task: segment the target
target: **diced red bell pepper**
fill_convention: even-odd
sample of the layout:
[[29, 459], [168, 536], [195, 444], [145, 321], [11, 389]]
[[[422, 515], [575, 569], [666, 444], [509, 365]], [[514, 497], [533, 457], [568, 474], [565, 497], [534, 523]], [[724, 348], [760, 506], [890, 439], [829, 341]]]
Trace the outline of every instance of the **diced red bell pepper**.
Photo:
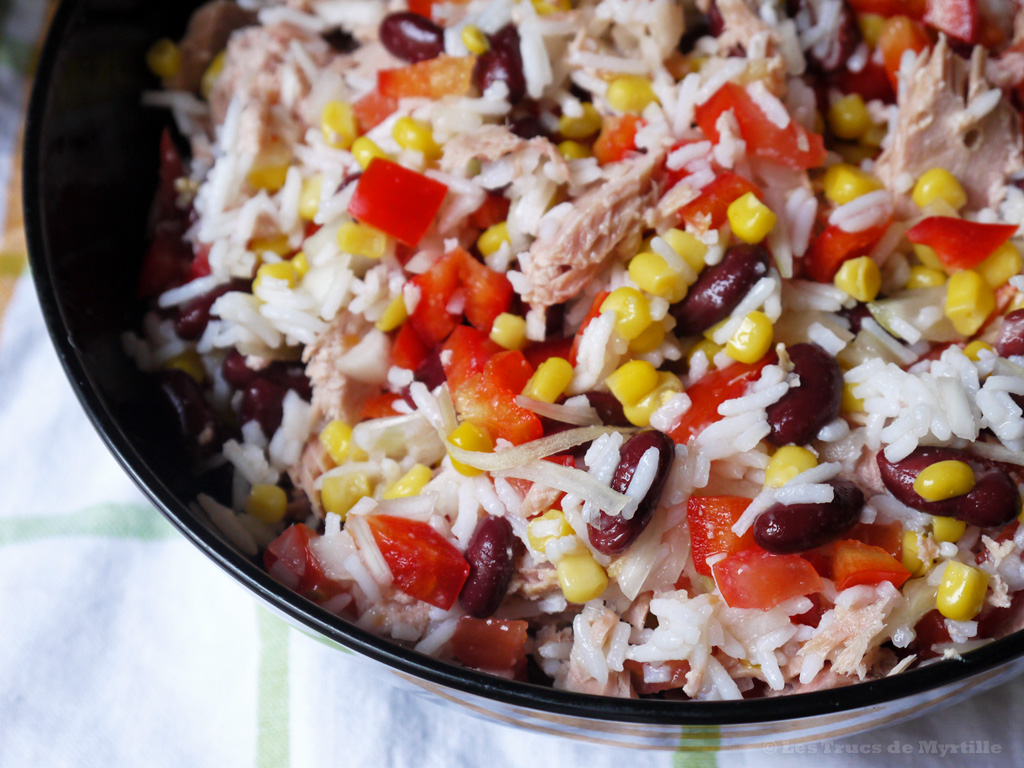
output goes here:
[[465, 666], [513, 677], [517, 677], [525, 671], [528, 622], [521, 620], [479, 619], [466, 616], [460, 619], [451, 640], [451, 649], [455, 658]]
[[708, 556], [720, 554], [728, 555], [754, 546], [753, 531], [749, 529], [742, 537], [738, 536], [731, 530], [750, 503], [752, 499], [733, 496], [691, 496], [687, 503], [687, 511], [693, 563], [696, 571], [706, 576], [712, 576], [711, 567], [706, 563]]
[[981, 16], [977, 0], [927, 0], [923, 21], [930, 26], [956, 40], [971, 44], [977, 43], [981, 26]]
[[887, 524], [879, 523], [857, 523], [846, 533], [845, 538], [852, 539], [880, 548], [892, 555], [895, 559], [900, 560], [902, 555], [903, 526], [897, 522]]
[[428, 349], [445, 340], [459, 323], [459, 316], [449, 311], [449, 304], [459, 285], [459, 273], [462, 259], [461, 252], [453, 252], [444, 256], [427, 271], [412, 278], [410, 282], [419, 292], [419, 298], [407, 322], [414, 328]]
[[394, 416], [399, 414], [394, 407], [395, 402], [402, 399], [400, 395], [393, 393], [385, 393], [370, 398], [361, 406], [358, 416], [358, 421]]
[[593, 146], [593, 152], [600, 165], [623, 160], [629, 152], [635, 150], [635, 136], [638, 129], [643, 124], [643, 120], [637, 116], [628, 114], [617, 116], [604, 116], [601, 130]]
[[469, 573], [469, 565], [458, 550], [428, 524], [424, 522], [387, 515], [367, 515], [365, 519], [382, 554], [394, 577], [394, 584], [408, 595], [445, 610], [451, 609]]
[[727, 218], [727, 211], [730, 204], [750, 191], [761, 200], [763, 194], [759, 187], [745, 178], [730, 171], [723, 171], [709, 184], [701, 190], [700, 196], [681, 208], [678, 213], [685, 222], [699, 229], [717, 229], [723, 226]]
[[415, 370], [426, 358], [430, 351], [430, 347], [425, 344], [411, 323], [407, 322], [400, 327], [396, 336], [391, 350], [393, 363], [400, 368]]
[[926, 0], [847, 0], [848, 5], [859, 14], [874, 14], [886, 17], [901, 14], [917, 19], [921, 18], [925, 11]]
[[494, 271], [462, 249], [456, 249], [459, 256], [459, 278], [465, 293], [464, 313], [468, 321], [477, 328], [489, 333], [496, 317], [509, 309], [513, 296], [513, 289], [510, 281], [504, 274]]
[[840, 591], [861, 584], [876, 584], [882, 581], [888, 581], [898, 588], [910, 577], [910, 573], [897, 559], [880, 547], [874, 546], [855, 540], [841, 540], [834, 543], [832, 562], [832, 577]]
[[722, 418], [718, 411], [718, 407], [727, 400], [741, 396], [753, 382], [759, 378], [764, 367], [777, 359], [773, 351], [755, 364], [736, 363], [725, 368], [711, 371], [686, 390], [691, 400], [691, 406], [683, 415], [680, 420], [667, 434], [678, 444], [685, 444], [691, 438], [701, 433], [706, 427]]
[[901, 59], [904, 51], [911, 50], [916, 54], [929, 48], [931, 42], [922, 26], [904, 14], [887, 18], [879, 37], [878, 47], [881, 51], [885, 69], [891, 86], [894, 93], [898, 92], [898, 73]]
[[359, 179], [347, 210], [350, 215], [394, 237], [406, 245], [415, 246], [426, 232], [441, 206], [448, 188], [442, 183], [383, 158], [374, 158]]
[[825, 587], [822, 579], [808, 561], [798, 555], [775, 555], [756, 547], [735, 553], [716, 563], [713, 568], [714, 577], [724, 599], [730, 607], [768, 610], [793, 597], [819, 592]]
[[435, 4], [441, 2], [451, 2], [459, 4], [464, 4], [470, 0], [409, 0], [408, 7], [411, 12], [421, 15], [427, 18], [432, 18], [432, 9]]
[[304, 524], [299, 523], [289, 527], [269, 544], [263, 555], [264, 566], [275, 579], [289, 588], [311, 599], [323, 600], [344, 591], [342, 585], [327, 578], [323, 569], [310, 548], [310, 541], [317, 539], [317, 534]]
[[351, 106], [356, 117], [360, 133], [365, 133], [380, 124], [397, 109], [397, 99], [382, 95], [378, 90], [373, 90], [359, 99]]
[[611, 293], [607, 291], [601, 291], [595, 297], [587, 314], [581, 324], [572, 341], [569, 360], [575, 367], [578, 347], [583, 334], [590, 322], [597, 318], [600, 314], [600, 308], [606, 299]]
[[377, 76], [377, 90], [381, 96], [395, 99], [419, 97], [438, 100], [446, 96], [463, 96], [468, 94], [472, 87], [472, 74], [476, 59], [476, 56], [452, 57], [443, 55], [435, 58], [417, 62], [401, 68], [380, 70]]
[[[634, 689], [638, 694], [645, 695], [682, 688], [686, 683], [686, 678], [691, 668], [689, 662], [684, 660], [675, 660], [663, 662], [656, 665], [650, 662], [640, 662], [630, 659], [624, 662], [624, 669], [629, 672]], [[645, 671], [656, 666], [666, 669], [669, 673], [669, 680], [661, 682], [645, 682]]]
[[444, 371], [450, 390], [454, 392], [464, 387], [471, 378], [482, 373], [489, 358], [502, 349], [484, 334], [476, 329], [466, 326], [459, 326], [452, 333], [445, 343], [443, 350], [450, 350], [451, 354], [443, 365]]
[[867, 254], [884, 234], [890, 223], [886, 223], [857, 232], [847, 232], [834, 225], [830, 225], [812, 240], [803, 261], [804, 270], [808, 277], [818, 282], [831, 283], [842, 264], [846, 261]]
[[944, 266], [952, 270], [973, 268], [982, 262], [1009, 239], [1017, 230], [1016, 224], [987, 224], [949, 217], [933, 216], [923, 220], [907, 231], [906, 236], [910, 242], [925, 245], [933, 249]]
[[477, 228], [484, 230], [507, 219], [511, 201], [502, 195], [493, 193], [488, 193], [484, 201], [477, 210], [470, 215], [470, 222]]
[[794, 169], [801, 170], [821, 166], [825, 160], [824, 140], [821, 135], [808, 131], [794, 119], [783, 129], [770, 120], [742, 86], [734, 83], [727, 83], [706, 102], [697, 106], [695, 114], [697, 124], [708, 138], [717, 143], [719, 139], [717, 121], [724, 112], [732, 110], [736, 118], [740, 134], [752, 154], [760, 158], [773, 161]]

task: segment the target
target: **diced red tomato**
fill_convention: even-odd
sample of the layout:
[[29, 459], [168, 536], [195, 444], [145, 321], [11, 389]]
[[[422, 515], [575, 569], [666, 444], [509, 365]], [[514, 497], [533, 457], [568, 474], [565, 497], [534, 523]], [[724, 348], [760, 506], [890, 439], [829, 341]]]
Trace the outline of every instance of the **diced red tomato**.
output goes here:
[[355, 191], [348, 206], [348, 213], [360, 221], [369, 224], [394, 237], [406, 245], [415, 246], [425, 234], [445, 198], [447, 187], [441, 183], [384, 158], [374, 158], [357, 182]]
[[930, 47], [930, 40], [923, 27], [906, 15], [897, 15], [887, 19], [879, 36], [878, 47], [881, 51], [885, 69], [894, 93], [898, 91], [898, 81], [897, 74], [904, 51], [911, 50], [916, 54]]
[[513, 296], [513, 288], [507, 276], [495, 271], [478, 261], [469, 253], [457, 248], [459, 256], [459, 279], [465, 291], [465, 300], [464, 313], [468, 321], [477, 328], [489, 333], [496, 317], [509, 309]]
[[876, 584], [882, 581], [888, 581], [898, 588], [909, 578], [910, 572], [892, 555], [880, 547], [874, 546], [855, 540], [841, 540], [834, 543], [832, 562], [832, 575], [838, 589], [843, 590], [849, 587], [862, 584]]
[[376, 542], [394, 577], [394, 584], [408, 595], [445, 610], [451, 609], [469, 573], [469, 565], [458, 550], [428, 524], [420, 521], [386, 515], [369, 515], [365, 517]]
[[393, 393], [386, 393], [369, 398], [362, 406], [358, 415], [358, 421], [363, 421], [368, 419], [383, 418], [398, 415], [394, 407], [395, 402], [402, 399], [400, 395]]
[[427, 348], [431, 348], [446, 339], [459, 323], [459, 316], [450, 312], [448, 306], [459, 285], [459, 275], [462, 258], [461, 251], [453, 251], [440, 259], [427, 271], [412, 278], [410, 282], [419, 292], [419, 299], [407, 322], [413, 326]]
[[980, 264], [1015, 233], [1017, 226], [1010, 224], [987, 224], [949, 217], [933, 216], [923, 220], [907, 231], [906, 236], [910, 242], [925, 245], [933, 249], [943, 265], [950, 269], [970, 269]]
[[540, 342], [530, 344], [522, 350], [528, 362], [535, 369], [546, 360], [552, 357], [559, 357], [569, 360], [572, 353], [574, 338], [553, 338]]
[[[635, 692], [644, 695], [682, 688], [686, 683], [686, 677], [690, 670], [690, 665], [688, 661], [668, 661], [656, 665], [649, 662], [639, 662], [631, 659], [624, 662], [624, 669], [629, 672]], [[645, 671], [656, 666], [662, 668], [659, 672], [663, 674], [666, 669], [669, 675], [669, 680], [661, 682], [645, 682]]]
[[394, 99], [420, 97], [438, 100], [446, 96], [463, 96], [468, 94], [472, 87], [472, 73], [476, 59], [475, 56], [453, 57], [443, 55], [435, 58], [422, 61], [401, 68], [380, 70], [377, 76], [377, 90], [381, 96]]
[[351, 106], [356, 117], [360, 133], [365, 133], [381, 123], [397, 109], [397, 99], [382, 95], [378, 90], [373, 90], [359, 99]]
[[902, 543], [903, 527], [897, 522], [887, 524], [877, 523], [857, 523], [846, 533], [845, 538], [857, 540], [869, 545], [878, 547], [892, 555], [895, 559], [900, 560], [902, 555]]
[[754, 364], [736, 363], [725, 368], [712, 371], [691, 386], [686, 392], [692, 401], [690, 407], [668, 434], [678, 444], [684, 444], [704, 430], [708, 426], [722, 418], [718, 412], [718, 407], [722, 402], [740, 396], [746, 391], [747, 387], [759, 378], [763, 368], [776, 360], [774, 353], [769, 353], [766, 357]]
[[275, 579], [289, 588], [312, 599], [326, 599], [343, 591], [342, 585], [329, 580], [310, 548], [310, 542], [316, 538], [317, 534], [304, 524], [299, 523], [289, 527], [269, 544], [263, 555], [264, 566]]
[[468, 0], [409, 0], [408, 7], [411, 12], [421, 15], [427, 18], [431, 18], [432, 10], [433, 6], [439, 2], [451, 2], [461, 4], [468, 2]]
[[479, 619], [466, 616], [460, 619], [451, 640], [452, 652], [456, 659], [466, 666], [491, 672], [516, 677], [525, 671], [528, 622], [520, 620]]
[[808, 277], [819, 282], [831, 283], [836, 273], [845, 261], [867, 254], [884, 234], [888, 226], [887, 223], [857, 232], [846, 232], [835, 225], [830, 225], [813, 239], [804, 258], [804, 270]]
[[431, 350], [422, 340], [412, 324], [407, 322], [400, 327], [392, 347], [392, 361], [397, 367], [415, 370], [424, 361]]
[[493, 193], [488, 193], [484, 201], [477, 210], [470, 215], [470, 220], [473, 226], [483, 230], [506, 220], [510, 206], [510, 200], [502, 195]]
[[923, 21], [935, 29], [963, 42], [972, 44], [977, 43], [981, 26], [981, 17], [977, 0], [927, 0]]
[[607, 291], [601, 291], [595, 297], [587, 314], [581, 324], [572, 341], [569, 360], [574, 366], [576, 363], [576, 356], [578, 348], [582, 335], [589, 323], [600, 315], [600, 308], [610, 293]]
[[809, 562], [798, 555], [775, 555], [756, 547], [735, 553], [716, 563], [713, 568], [714, 577], [724, 599], [730, 607], [768, 610], [790, 598], [819, 592], [825, 587], [821, 578]]
[[744, 87], [734, 83], [727, 83], [707, 101], [696, 108], [696, 122], [707, 137], [717, 144], [719, 137], [717, 120], [725, 111], [732, 110], [748, 150], [756, 156], [799, 170], [820, 167], [826, 159], [823, 136], [808, 131], [794, 119], [783, 129], [770, 120], [750, 96]]
[[642, 119], [635, 115], [626, 115], [617, 116], [604, 116], [601, 130], [593, 146], [593, 152], [600, 165], [623, 160], [629, 152], [635, 150], [635, 136], [638, 129], [643, 123]]
[[748, 530], [742, 537], [738, 536], [731, 530], [750, 503], [752, 499], [733, 496], [691, 496], [687, 503], [687, 515], [690, 535], [692, 556], [695, 570], [705, 576], [712, 576], [711, 567], [706, 563], [708, 556], [720, 554], [730, 554], [754, 547], [753, 530]]
[[171, 288], [185, 283], [189, 278], [193, 256], [190, 246], [182, 239], [183, 229], [173, 222], [158, 224], [143, 258], [138, 281], [138, 297], [144, 299], [156, 296]]
[[921, 18], [925, 10], [925, 0], [847, 0], [849, 6], [858, 13], [874, 14], [888, 17], [893, 15], [902, 14], [917, 19]]
[[700, 196], [680, 209], [679, 214], [685, 222], [700, 229], [718, 229], [725, 224], [727, 217], [727, 209], [731, 203], [748, 192], [754, 193], [759, 199], [763, 197], [763, 193], [757, 185], [743, 177], [730, 171], [723, 171], [709, 184], [701, 190]]

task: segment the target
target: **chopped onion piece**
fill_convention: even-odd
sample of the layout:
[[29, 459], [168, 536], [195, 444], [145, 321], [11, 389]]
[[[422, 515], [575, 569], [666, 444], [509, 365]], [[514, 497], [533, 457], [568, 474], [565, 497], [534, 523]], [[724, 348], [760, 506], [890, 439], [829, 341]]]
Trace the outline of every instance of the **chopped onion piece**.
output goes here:
[[548, 403], [520, 395], [516, 399], [516, 403], [522, 407], [532, 411], [540, 416], [545, 417], [564, 423], [585, 426], [599, 425], [602, 421], [594, 408], [590, 406], [581, 408]]
[[549, 456], [590, 441], [606, 433], [625, 430], [602, 426], [591, 426], [567, 430], [495, 453], [468, 451], [453, 445], [446, 441], [446, 446], [451, 457], [466, 465], [489, 472], [513, 469], [529, 462]]
[[346, 519], [346, 528], [352, 536], [358, 548], [359, 555], [373, 578], [379, 585], [384, 586], [390, 585], [393, 580], [393, 575], [375, 540], [367, 522], [363, 516], [352, 516]]
[[541, 460], [537, 460], [506, 469], [495, 471], [494, 474], [504, 477], [515, 477], [534, 481], [558, 490], [575, 495], [592, 503], [594, 507], [613, 515], [619, 513], [629, 501], [629, 497], [613, 490], [584, 471]]

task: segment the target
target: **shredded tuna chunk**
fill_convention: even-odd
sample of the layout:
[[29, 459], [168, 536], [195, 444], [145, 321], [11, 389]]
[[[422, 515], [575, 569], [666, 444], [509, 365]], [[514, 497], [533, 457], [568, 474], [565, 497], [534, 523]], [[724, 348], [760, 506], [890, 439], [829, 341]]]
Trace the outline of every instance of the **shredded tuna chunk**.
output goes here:
[[907, 183], [933, 167], [943, 167], [959, 179], [967, 193], [969, 207], [997, 207], [1005, 195], [1007, 178], [1024, 167], [1024, 149], [1019, 116], [1003, 95], [988, 109], [985, 104], [995, 96], [984, 74], [986, 54], [984, 48], [976, 47], [969, 62], [953, 52], [942, 36], [929, 55], [923, 56], [901, 88], [898, 102], [899, 116], [891, 145], [883, 152], [875, 166], [875, 172], [888, 187], [899, 195], [908, 192]]
[[528, 561], [525, 555], [518, 563], [508, 589], [508, 595], [519, 596], [529, 599], [536, 599], [558, 591], [559, 587], [555, 567], [550, 563], [542, 563], [534, 565], [525, 565]]
[[288, 470], [289, 477], [294, 485], [305, 493], [314, 512], [319, 516], [323, 516], [319, 493], [314, 486], [317, 479], [325, 472], [333, 467], [333, 463], [316, 435], [307, 441], [297, 464]]
[[198, 8], [190, 19], [186, 33], [179, 45], [181, 64], [176, 74], [164, 81], [164, 86], [173, 90], [181, 90], [198, 93], [202, 76], [217, 54], [225, 48], [232, 33], [255, 22], [256, 14], [242, 8], [232, 0], [214, 0]]
[[532, 151], [542, 156], [552, 166], [545, 169], [545, 173], [557, 183], [566, 183], [569, 179], [568, 164], [553, 143], [546, 138], [522, 139], [503, 126], [491, 125], [482, 127], [472, 132], [457, 135], [445, 144], [440, 162], [441, 169], [450, 173], [462, 173], [473, 159], [492, 162], [510, 155], [521, 154]]
[[380, 392], [379, 385], [354, 378], [339, 367], [339, 359], [363, 340], [374, 327], [362, 317], [348, 312], [342, 312], [332, 323], [326, 332], [311, 346], [304, 351], [303, 359], [307, 363], [306, 371], [313, 388], [312, 404], [315, 412], [331, 419], [339, 419], [354, 423], [362, 405], [368, 398]]
[[[603, 657], [605, 644], [611, 639], [611, 634], [619, 624], [619, 618], [614, 612], [606, 608], [600, 609], [600, 613], [589, 622], [585, 621], [591, 609], [589, 608], [574, 621], [574, 640], [568, 668], [563, 668], [564, 678], [556, 679], [555, 686], [576, 692], [625, 698], [636, 698], [628, 672], [609, 669], [601, 666], [607, 663], [603, 658], [596, 663], [601, 669], [595, 677], [594, 671], [589, 668], [586, 660], [588, 652], [583, 646], [588, 645], [595, 655]], [[582, 637], [577, 627], [588, 633], [590, 637]]]

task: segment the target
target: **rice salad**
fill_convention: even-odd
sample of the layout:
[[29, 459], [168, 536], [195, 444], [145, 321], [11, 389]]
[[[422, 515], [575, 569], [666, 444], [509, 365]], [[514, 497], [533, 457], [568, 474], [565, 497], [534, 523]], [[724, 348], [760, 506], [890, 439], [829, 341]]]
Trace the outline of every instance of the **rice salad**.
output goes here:
[[138, 289], [149, 311], [123, 344], [176, 412], [184, 445], [208, 489], [194, 504], [240, 550], [261, 560], [274, 578], [340, 617], [417, 651], [497, 675], [588, 694], [717, 700], [780, 695], [840, 686], [960, 655], [1024, 626], [1021, 499], [1024, 458], [1024, 180], [1024, 11], [1004, 0], [695, 0], [215, 0], [197, 9], [181, 41], [158, 40], [146, 60], [163, 85], [143, 98], [175, 119], [161, 144], [160, 182]]

